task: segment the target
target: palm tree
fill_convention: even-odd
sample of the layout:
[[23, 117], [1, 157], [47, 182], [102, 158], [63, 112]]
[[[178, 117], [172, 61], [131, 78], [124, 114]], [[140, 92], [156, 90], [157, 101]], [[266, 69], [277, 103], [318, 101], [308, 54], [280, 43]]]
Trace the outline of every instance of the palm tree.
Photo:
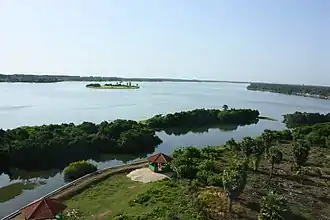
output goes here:
[[283, 214], [284, 215], [287, 210], [287, 206], [286, 201], [283, 197], [272, 191], [266, 195], [266, 196], [261, 199], [260, 208], [260, 212], [258, 216], [258, 220], [283, 220], [284, 218]]
[[271, 148], [269, 151], [268, 157], [271, 164], [270, 177], [271, 179], [272, 177], [275, 163], [277, 165], [278, 165], [282, 162], [283, 158], [283, 154], [279, 149], [275, 148]]
[[230, 214], [232, 207], [232, 201], [239, 197], [240, 195], [243, 191], [245, 187], [247, 178], [247, 161], [242, 162], [244, 163], [236, 163], [231, 166], [227, 168], [223, 171], [222, 179], [224, 191], [225, 191], [228, 199], [228, 211]]

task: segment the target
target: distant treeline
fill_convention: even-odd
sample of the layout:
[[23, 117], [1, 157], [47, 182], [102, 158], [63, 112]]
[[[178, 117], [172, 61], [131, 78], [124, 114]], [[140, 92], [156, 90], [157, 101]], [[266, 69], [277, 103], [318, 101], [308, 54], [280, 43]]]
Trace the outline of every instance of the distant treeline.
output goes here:
[[53, 168], [63, 168], [71, 162], [79, 160], [90, 159], [95, 155], [99, 155], [103, 153], [124, 154], [133, 154], [152, 153], [157, 145], [162, 142], [152, 129], [143, 124], [130, 120], [118, 120], [111, 122], [104, 122], [97, 124], [86, 122], [78, 125], [70, 124], [48, 125], [28, 127], [21, 127], [13, 129], [3, 130], [0, 129], [0, 167], [8, 167], [27, 168], [42, 170]]
[[291, 95], [308, 96], [318, 98], [328, 99], [330, 96], [330, 87], [322, 86], [301, 85], [278, 84], [265, 83], [251, 83], [247, 88], [248, 90], [263, 91], [267, 91], [271, 92], [280, 93]]
[[285, 114], [283, 123], [284, 122], [288, 128], [292, 128], [300, 126], [311, 125], [317, 124], [319, 123], [330, 122], [330, 113], [326, 114], [314, 113], [300, 112], [296, 112], [292, 114]]
[[200, 80], [190, 79], [192, 80], [184, 79], [162, 78], [134, 78], [112, 77], [90, 76], [80, 76], [58, 75], [39, 75], [17, 74], [9, 75], [5, 74], [0, 74], [0, 82], [15, 82], [38, 83], [50, 83], [66, 81], [99, 81], [97, 82], [104, 81], [132, 81], [139, 82], [143, 81], [156, 82], [218, 82], [241, 83], [247, 83], [245, 82], [224, 81], [208, 80]]
[[192, 128], [209, 125], [227, 125], [231, 124], [240, 125], [245, 125], [250, 124], [254, 122], [258, 119], [259, 114], [259, 110], [245, 109], [228, 109], [224, 110], [214, 109], [194, 109], [196, 110], [177, 112], [172, 114], [162, 115], [156, 115], [144, 122], [151, 128], [156, 129], [162, 129], [179, 127], [186, 128]]

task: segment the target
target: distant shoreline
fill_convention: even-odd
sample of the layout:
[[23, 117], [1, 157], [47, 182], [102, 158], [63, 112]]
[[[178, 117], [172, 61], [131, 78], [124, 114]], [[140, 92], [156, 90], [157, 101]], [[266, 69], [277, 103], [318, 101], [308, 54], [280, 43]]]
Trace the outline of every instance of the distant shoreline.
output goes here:
[[20, 83], [53, 83], [69, 81], [95, 82], [114, 81], [120, 81], [143, 82], [198, 82], [231, 83], [236, 83], [247, 84], [250, 82], [231, 81], [209, 80], [187, 79], [163, 78], [136, 78], [114, 77], [88, 76], [81, 76], [59, 75], [39, 75], [17, 74], [10, 75], [4, 74], [0, 74], [0, 82], [15, 83], [15, 82]]
[[246, 88], [251, 91], [256, 91], [269, 92], [290, 95], [308, 97], [312, 98], [328, 100], [330, 99], [330, 87], [325, 86], [321, 86], [299, 85], [279, 84], [263, 83], [252, 83]]

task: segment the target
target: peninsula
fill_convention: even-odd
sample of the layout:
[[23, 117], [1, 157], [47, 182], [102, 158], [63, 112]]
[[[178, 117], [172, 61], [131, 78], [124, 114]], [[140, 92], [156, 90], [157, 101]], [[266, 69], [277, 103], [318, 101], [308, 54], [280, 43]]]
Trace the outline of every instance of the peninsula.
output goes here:
[[131, 84], [131, 82], [126, 82], [128, 83], [124, 84], [122, 82], [118, 82], [115, 84], [106, 84], [102, 85], [98, 83], [87, 84], [86, 86], [87, 88], [102, 89], [138, 89], [141, 87], [138, 84], [134, 85]]

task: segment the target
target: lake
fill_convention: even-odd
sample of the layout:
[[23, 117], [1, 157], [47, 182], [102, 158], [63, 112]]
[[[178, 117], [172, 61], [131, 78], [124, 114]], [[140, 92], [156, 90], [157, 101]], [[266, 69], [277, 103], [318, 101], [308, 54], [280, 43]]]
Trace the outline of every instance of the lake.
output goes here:
[[[112, 120], [118, 118], [140, 120], [148, 118], [156, 114], [201, 108], [221, 108], [225, 103], [231, 108], [247, 108], [258, 109], [262, 116], [268, 116], [279, 121], [261, 120], [254, 125], [224, 128], [210, 128], [207, 132], [201, 133], [190, 132], [184, 135], [168, 135], [164, 132], [158, 132], [159, 136], [164, 142], [156, 148], [156, 152], [171, 153], [176, 147], [192, 145], [202, 147], [208, 145], [220, 145], [231, 138], [240, 139], [246, 136], [256, 136], [261, 134], [264, 129], [274, 129], [278, 130], [285, 129], [282, 114], [298, 111], [317, 112], [326, 113], [330, 108], [330, 101], [317, 99], [264, 92], [255, 92], [246, 90], [247, 84], [219, 83], [172, 83], [166, 82], [154, 83], [142, 82], [138, 84], [142, 87], [137, 90], [102, 90], [85, 88], [86, 82], [62, 82], [64, 83], [44, 84], [0, 83], [1, 100], [0, 105], [0, 128], [6, 129], [26, 125], [36, 125], [67, 122], [79, 123], [86, 121], [98, 123], [105, 120]], [[29, 172], [12, 168], [9, 174], [0, 174], [0, 217], [4, 216], [26, 204], [65, 184], [60, 170], [54, 170], [35, 172]], [[95, 163], [101, 168], [124, 163], [136, 159], [129, 156], [119, 155], [102, 155]]]

